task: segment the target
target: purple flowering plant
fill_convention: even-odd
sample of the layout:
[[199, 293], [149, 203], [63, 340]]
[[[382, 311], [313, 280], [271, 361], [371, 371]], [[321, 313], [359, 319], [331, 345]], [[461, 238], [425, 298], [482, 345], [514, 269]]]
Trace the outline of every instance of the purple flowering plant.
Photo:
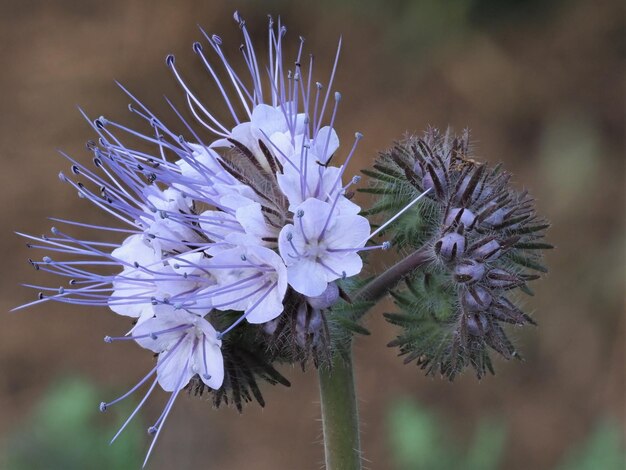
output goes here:
[[[45, 250], [43, 258], [30, 261], [34, 268], [61, 276], [62, 287], [28, 286], [39, 290], [38, 299], [20, 308], [52, 301], [102, 307], [129, 319], [129, 326], [117, 336], [105, 336], [104, 342], [131, 341], [155, 355], [155, 366], [121, 397], [100, 404], [101, 412], [142, 389], [140, 403], [111, 441], [115, 441], [157, 386], [171, 394], [163, 411], [148, 430], [153, 436], [146, 463], [180, 392], [210, 396], [214, 405], [233, 404], [240, 412], [247, 401], [265, 405], [260, 383], [290, 385], [276, 367], [281, 364], [313, 364], [319, 374], [327, 469], [361, 469], [358, 418], [351, 361], [351, 343], [355, 334], [370, 334], [362, 324], [363, 316], [387, 295], [392, 295], [398, 310], [384, 316], [399, 329], [398, 337], [389, 344], [429, 373], [452, 379], [466, 367], [472, 367], [479, 378], [493, 367], [490, 352], [507, 358], [520, 358], [504, 327], [535, 322], [515, 304], [511, 291], [531, 293], [528, 283], [544, 272], [540, 252], [551, 246], [541, 241], [549, 224], [535, 214], [532, 197], [511, 187], [509, 173], [472, 160], [469, 136], [429, 129], [421, 136], [404, 137], [378, 156], [372, 168], [361, 170], [370, 182], [357, 189], [372, 196], [364, 209], [352, 199], [361, 178], [346, 171], [362, 137], [359, 133], [343, 148], [334, 126], [341, 95], [333, 89], [342, 40], [326, 83], [316, 81], [312, 55], [305, 55], [301, 37], [294, 58], [284, 52], [285, 25], [270, 18], [266, 51], [258, 54], [242, 16], [233, 15], [244, 39], [240, 49], [246, 74], [237, 73], [225, 55], [221, 38], [201, 30], [203, 41], [192, 46], [210, 77], [214, 92], [223, 99], [226, 120], [207, 108], [187, 84], [171, 55], [165, 61], [181, 87], [194, 125], [168, 100], [187, 133], [178, 136], [121, 84], [130, 101], [129, 110], [143, 121], [143, 131], [104, 118], [87, 118], [98, 138], [86, 144], [94, 158], [89, 166], [67, 155], [71, 172], [58, 174], [61, 180], [110, 217], [111, 225], [94, 225], [59, 218], [48, 236], [25, 236], [30, 247]], [[399, 259], [383, 272], [374, 272], [363, 265], [377, 251], [385, 251], [386, 260]], [[72, 237], [72, 226], [111, 234], [111, 243]]]

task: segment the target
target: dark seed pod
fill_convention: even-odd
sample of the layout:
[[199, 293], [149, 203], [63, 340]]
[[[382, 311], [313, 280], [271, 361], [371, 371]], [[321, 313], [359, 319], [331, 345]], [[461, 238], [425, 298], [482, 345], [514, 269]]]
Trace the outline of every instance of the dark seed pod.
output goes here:
[[462, 303], [465, 309], [472, 312], [483, 311], [487, 309], [491, 304], [492, 300], [492, 296], [488, 289], [480, 286], [472, 286], [465, 291], [462, 298]]
[[479, 313], [475, 315], [467, 315], [467, 327], [468, 333], [474, 336], [484, 336], [489, 330], [489, 321], [486, 315], [482, 313]]
[[462, 283], [474, 283], [482, 280], [486, 269], [484, 264], [474, 260], [468, 259], [457, 264], [454, 269], [454, 277], [457, 282]]
[[457, 232], [452, 232], [446, 234], [437, 241], [434, 246], [435, 252], [442, 260], [448, 263], [455, 261], [463, 256], [465, 249], [465, 237]]
[[472, 228], [476, 220], [476, 217], [470, 209], [464, 208], [454, 208], [449, 210], [447, 215], [444, 221], [444, 226], [454, 226], [459, 224], [463, 224], [466, 228]]
[[486, 278], [486, 285], [491, 288], [510, 289], [524, 284], [524, 281], [517, 276], [508, 272], [505, 270], [497, 268], [494, 268], [487, 273]]
[[482, 240], [470, 248], [472, 258], [478, 261], [482, 261], [493, 260], [497, 259], [501, 253], [501, 246], [497, 239], [491, 238], [487, 238]]

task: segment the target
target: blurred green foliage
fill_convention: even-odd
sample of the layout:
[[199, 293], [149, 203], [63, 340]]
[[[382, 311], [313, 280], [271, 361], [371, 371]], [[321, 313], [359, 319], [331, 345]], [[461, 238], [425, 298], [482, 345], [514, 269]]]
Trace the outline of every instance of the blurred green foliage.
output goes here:
[[474, 432], [473, 440], [466, 450], [461, 450], [459, 445], [450, 438], [450, 432], [436, 414], [411, 401], [403, 400], [395, 404], [389, 414], [390, 442], [396, 468], [400, 470], [449, 470], [454, 469], [475, 470], [496, 470], [502, 457], [506, 433], [504, 426], [501, 422], [485, 418], [479, 422]]
[[122, 406], [110, 412], [112, 416], [102, 415], [98, 409], [100, 391], [93, 385], [82, 379], [75, 378], [62, 380], [48, 390], [29, 421], [13, 433], [4, 444], [4, 456], [1, 468], [8, 470], [84, 470], [139, 469], [142, 461], [143, 434], [138, 422], [131, 422], [122, 435], [114, 444], [109, 446], [109, 441], [129, 414], [129, 408]]
[[[393, 405], [388, 415], [389, 437], [395, 467], [399, 470], [454, 470], [458, 469], [471, 470], [497, 470], [502, 460], [507, 432], [505, 426], [501, 421], [490, 418], [483, 418], [479, 420], [474, 430], [470, 444], [466, 449], [462, 449], [458, 442], [451, 438], [451, 430], [436, 413], [432, 412], [409, 400], [400, 400]], [[566, 454], [562, 462], [554, 470], [623, 470], [626, 466], [626, 453], [623, 446], [623, 435], [619, 426], [611, 421], [602, 421], [590, 434], [582, 444], [573, 446]]]
[[599, 423], [584, 443], [568, 452], [563, 463], [556, 470], [624, 470], [626, 467], [626, 454], [623, 447], [624, 437], [620, 427], [617, 423], [610, 420], [606, 420]]

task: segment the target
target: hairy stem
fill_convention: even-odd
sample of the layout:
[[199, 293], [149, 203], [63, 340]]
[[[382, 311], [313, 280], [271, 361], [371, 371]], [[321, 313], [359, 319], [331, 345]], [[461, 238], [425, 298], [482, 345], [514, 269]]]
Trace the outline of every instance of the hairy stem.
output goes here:
[[[353, 295], [355, 300], [375, 303], [381, 299], [401, 280], [411, 272], [425, 264], [430, 260], [430, 255], [426, 247], [422, 247], [401, 260], [368, 283]], [[373, 305], [365, 309], [357, 314], [357, 318], [362, 317]]]
[[322, 366], [318, 369], [319, 379], [324, 441], [326, 470], [361, 470], [361, 455], [358, 414], [355, 391], [352, 361], [351, 343], [342, 346], [338, 346], [343, 350], [335, 350], [330, 367]]
[[[324, 440], [326, 470], [361, 470], [361, 456], [359, 426], [352, 360], [351, 341], [346, 344], [341, 343], [336, 346], [330, 366], [322, 366], [318, 369]], [[377, 301], [381, 299], [404, 277], [430, 260], [429, 253], [425, 248], [421, 248], [397, 263], [372, 280], [354, 295], [354, 300], [370, 302], [368, 307], [357, 313], [357, 318], [362, 317]]]

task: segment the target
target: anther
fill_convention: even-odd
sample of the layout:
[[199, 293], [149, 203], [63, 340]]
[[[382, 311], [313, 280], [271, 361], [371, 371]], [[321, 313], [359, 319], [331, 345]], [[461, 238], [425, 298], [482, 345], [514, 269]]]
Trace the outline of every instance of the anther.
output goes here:
[[101, 412], [106, 412], [107, 410], [107, 404], [105, 402], [101, 402], [99, 406], [100, 413]]
[[50, 264], [52, 261], [52, 259], [48, 256], [44, 256], [42, 259], [44, 263]]
[[80, 171], [78, 166], [76, 165], [72, 165], [71, 168], [72, 173], [76, 174], [76, 175], [80, 174]]
[[208, 373], [203, 373], [202, 376], [202, 378], [206, 380], [210, 380], [211, 379], [211, 375], [207, 374]]
[[154, 435], [158, 430], [159, 429], [155, 426], [150, 426], [148, 429], [148, 434], [150, 435]]
[[172, 67], [173, 66], [175, 62], [175, 58], [173, 54], [168, 54], [166, 57], [166, 65], [170, 67]]
[[214, 34], [213, 36], [212, 34], [212, 38], [211, 38], [214, 43], [219, 46], [222, 45], [222, 40], [220, 36]]
[[315, 85], [318, 90], [321, 90], [323, 87], [322, 83], [318, 82], [317, 81]]
[[302, 218], [304, 215], [304, 210], [300, 209], [299, 209], [296, 214], [297, 217]]
[[363, 138], [363, 134], [360, 132], [356, 132], [355, 134], [355, 138], [358, 140], [362, 139]]
[[63, 182], [67, 182], [67, 179], [64, 173], [61, 170], [58, 175], [59, 180]]
[[105, 336], [104, 338], [104, 342], [109, 344], [113, 342], [113, 341], [112, 337], [108, 336]]
[[341, 100], [342, 96], [340, 92], [335, 92], [334, 97], [336, 102], [339, 102]]
[[361, 178], [361, 177], [357, 175], [352, 178], [352, 184], [358, 184], [360, 182]]
[[383, 250], [388, 250], [391, 246], [391, 242], [387, 241], [386, 241], [382, 243], [381, 248]]
[[286, 237], [287, 241], [291, 241], [293, 238], [293, 234], [294, 233], [291, 232], [287, 233]]
[[193, 43], [193, 48], [194, 52], [195, 52], [199, 54], [203, 52], [203, 48], [201, 44], [202, 43], [196, 42]]
[[59, 231], [56, 227], [52, 226], [50, 230], [52, 234], [58, 235]]
[[243, 253], [240, 257], [242, 261], [246, 261], [247, 259], [246, 255], [244, 254]]
[[41, 292], [39, 292], [37, 296], [38, 300], [43, 300], [44, 298], [44, 294]]

